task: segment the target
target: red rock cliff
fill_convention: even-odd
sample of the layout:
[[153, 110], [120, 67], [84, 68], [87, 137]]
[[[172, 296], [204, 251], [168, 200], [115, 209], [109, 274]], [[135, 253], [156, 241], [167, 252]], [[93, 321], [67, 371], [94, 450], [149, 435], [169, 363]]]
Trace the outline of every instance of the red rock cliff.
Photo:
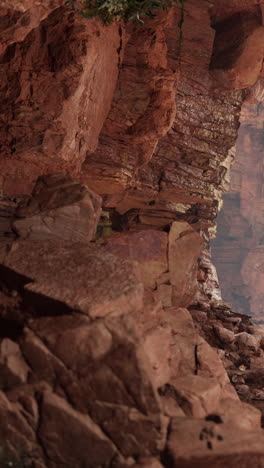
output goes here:
[[[181, 10], [176, 6], [141, 25], [118, 23], [105, 27], [97, 19], [86, 21], [65, 7], [61, 0], [41, 2], [0, 0], [1, 50], [0, 118], [1, 126], [0, 275], [1, 287], [0, 320], [0, 444], [2, 448], [0, 463], [47, 468], [67, 467], [156, 468], [238, 467], [264, 466], [263, 436], [260, 411], [244, 401], [262, 399], [264, 346], [263, 331], [253, 327], [247, 317], [235, 312], [221, 300], [216, 273], [211, 264], [208, 240], [215, 235], [215, 219], [222, 203], [222, 194], [228, 187], [244, 92], [260, 78], [263, 59], [263, 31], [261, 2], [256, 0], [185, 0], [183, 25], [179, 27]], [[248, 202], [242, 197], [243, 212], [237, 212], [235, 230], [258, 240], [260, 224], [257, 204], [251, 215], [259, 219], [253, 235], [248, 227]], [[243, 281], [251, 286], [253, 276], [248, 276], [249, 256], [243, 271]], [[248, 176], [246, 186], [255, 185]]]

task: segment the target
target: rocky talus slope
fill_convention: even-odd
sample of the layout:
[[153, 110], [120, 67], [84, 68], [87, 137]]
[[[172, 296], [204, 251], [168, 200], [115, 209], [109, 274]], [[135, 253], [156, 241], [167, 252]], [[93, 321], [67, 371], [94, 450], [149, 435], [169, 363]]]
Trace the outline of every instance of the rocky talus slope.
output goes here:
[[254, 328], [249, 318], [222, 301], [216, 271], [211, 262], [209, 241], [215, 234], [215, 218], [222, 204], [222, 194], [228, 187], [243, 100], [262, 75], [264, 32], [261, 3], [256, 0], [185, 0], [183, 25], [179, 28], [180, 10], [176, 7], [140, 25], [116, 23], [106, 27], [96, 20], [86, 21], [65, 7], [62, 1], [0, 0], [0, 99], [1, 103], [0, 296], [0, 465], [28, 468], [181, 468], [264, 467], [263, 400], [264, 330], [259, 326]]

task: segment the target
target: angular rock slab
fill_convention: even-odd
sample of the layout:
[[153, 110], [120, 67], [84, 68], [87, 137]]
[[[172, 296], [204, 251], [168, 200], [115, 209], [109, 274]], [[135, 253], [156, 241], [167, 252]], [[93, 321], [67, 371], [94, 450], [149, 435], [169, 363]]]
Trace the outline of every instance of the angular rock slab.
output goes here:
[[[41, 4], [32, 0], [15, 1], [13, 0], [1, 0], [0, 4], [0, 8], [4, 10], [3, 15], [5, 18], [5, 13], [11, 16], [12, 21], [9, 25], [9, 27], [1, 28], [1, 45], [0, 49], [1, 53], [9, 44], [22, 41], [26, 35], [48, 16], [53, 9], [63, 6], [63, 0], [56, 0], [52, 2], [45, 2], [45, 4]], [[6, 13], [5, 9], [7, 9], [7, 13]], [[12, 16], [12, 11], [14, 15]]]
[[169, 436], [167, 448], [167, 453], [170, 463], [170, 468], [239, 468], [251, 468], [253, 467], [264, 468], [264, 436], [262, 431], [246, 431], [230, 424], [217, 424], [212, 421], [207, 421], [200, 419], [193, 419], [173, 418], [171, 425], [171, 430]]
[[21, 353], [19, 346], [14, 342], [7, 338], [4, 338], [0, 344], [0, 384], [2, 389], [9, 389], [17, 385], [21, 384], [26, 383], [28, 374], [30, 370]]
[[168, 237], [165, 232], [150, 229], [145, 231], [124, 233], [106, 240], [106, 250], [123, 258], [130, 258], [130, 259], [138, 262], [142, 275], [142, 279], [145, 287], [155, 287], [157, 279], [168, 269], [167, 251]]
[[217, 380], [213, 378], [209, 379], [198, 375], [191, 375], [173, 379], [172, 384], [176, 394], [176, 399], [186, 415], [196, 417], [203, 417], [218, 410], [221, 393], [221, 388]]
[[214, 25], [216, 31], [216, 35], [211, 65], [212, 76], [215, 88], [222, 89], [231, 90], [250, 87], [255, 84], [261, 72], [264, 53], [264, 28], [262, 24], [261, 11], [255, 4], [255, 12], [253, 2], [250, 5], [251, 11], [240, 12], [240, 15], [232, 16]]
[[63, 399], [51, 392], [45, 392], [43, 396], [42, 407], [42, 416], [39, 431], [39, 436], [42, 443], [49, 458], [54, 464], [49, 463], [49, 466], [63, 466], [73, 468], [77, 466], [81, 466], [85, 468], [91, 468], [102, 465], [108, 466], [116, 451], [111, 441], [107, 438], [96, 424], [91, 419], [88, 415], [84, 415], [75, 410]]
[[259, 350], [261, 341], [261, 337], [259, 336], [255, 336], [245, 332], [242, 332], [235, 335], [235, 341], [238, 346], [238, 348], [242, 350], [247, 351], [251, 350], [256, 352]]
[[163, 468], [163, 464], [162, 466], [158, 459], [149, 457], [147, 458], [143, 458], [139, 460], [136, 464], [131, 467], [133, 468]]
[[219, 414], [224, 423], [229, 424], [236, 426], [240, 429], [242, 429], [250, 431], [255, 430], [259, 430], [261, 426], [261, 412], [255, 407], [250, 404], [243, 402], [238, 399], [236, 400], [229, 398], [227, 398], [221, 401], [221, 405], [218, 411], [218, 415]]
[[173, 358], [172, 351], [171, 352], [172, 333], [171, 328], [164, 323], [164, 326], [154, 330], [152, 330], [145, 336], [144, 341], [144, 347], [145, 351], [149, 358], [153, 371], [155, 378], [156, 387], [158, 388], [170, 381], [171, 375], [171, 370], [170, 366], [177, 369], [177, 364]]
[[70, 176], [62, 174], [56, 174], [49, 176], [43, 176], [38, 179], [29, 202], [26, 206], [20, 206], [17, 211], [18, 218], [13, 223], [13, 228], [19, 236], [24, 239], [40, 240], [53, 239], [59, 239], [75, 241], [91, 241], [95, 236], [97, 227], [101, 213], [101, 206], [102, 202], [101, 197], [93, 192], [87, 187], [73, 180]]
[[234, 332], [225, 328], [226, 327], [222, 327], [215, 325], [214, 326], [214, 330], [216, 335], [222, 343], [227, 344], [232, 344], [235, 339], [235, 337]]
[[[12, 453], [17, 460], [22, 454], [30, 456], [31, 452], [33, 451], [37, 459], [41, 455], [41, 451], [38, 446], [35, 433], [33, 429], [25, 416], [27, 416], [20, 411], [21, 406], [17, 404], [12, 404], [3, 392], [0, 390], [0, 438], [1, 444], [7, 451]], [[0, 466], [2, 467], [0, 459]]]
[[70, 308], [87, 314], [92, 318], [102, 317], [111, 314], [119, 315], [133, 312], [142, 308], [143, 294], [143, 286], [140, 280], [140, 274], [134, 263], [117, 257], [93, 245], [49, 240], [44, 242], [38, 241], [18, 241], [14, 243], [8, 254], [3, 246], [0, 255], [0, 263], [25, 278], [25, 289], [29, 292], [59, 301]]
[[[31, 374], [27, 385], [20, 385], [12, 390], [12, 408], [17, 408], [19, 415], [25, 415], [20, 403], [25, 402], [28, 420], [35, 433], [39, 427], [37, 414], [31, 408], [34, 402], [33, 396], [37, 396], [37, 400], [40, 406], [40, 438], [53, 462], [48, 464], [49, 468], [55, 468], [61, 464], [65, 466], [97, 466], [95, 461], [96, 453], [92, 452], [95, 444], [99, 462], [102, 454], [106, 451], [106, 459], [112, 446], [116, 447], [114, 453], [121, 457], [142, 456], [154, 456], [164, 449], [168, 418], [162, 415], [159, 397], [155, 389], [155, 383], [148, 357], [145, 353], [133, 320], [128, 316], [103, 318], [91, 322], [84, 314], [65, 315], [34, 317], [30, 318], [30, 330], [25, 326], [23, 335], [19, 340], [22, 353], [31, 368]], [[84, 446], [84, 439], [87, 439], [87, 448], [93, 453], [92, 464], [84, 450], [79, 454], [80, 447]], [[76, 448], [69, 453], [65, 443], [69, 438], [73, 438]], [[19, 426], [16, 437], [21, 437]], [[110, 466], [107, 460], [101, 466]]]
[[203, 241], [199, 234], [198, 235], [188, 223], [180, 221], [182, 222], [174, 222], [171, 227], [169, 235], [169, 247], [168, 251], [169, 257], [169, 261], [170, 281], [173, 287], [172, 290], [172, 305], [174, 306], [185, 307], [189, 305], [193, 298], [197, 289], [197, 261], [202, 249]]

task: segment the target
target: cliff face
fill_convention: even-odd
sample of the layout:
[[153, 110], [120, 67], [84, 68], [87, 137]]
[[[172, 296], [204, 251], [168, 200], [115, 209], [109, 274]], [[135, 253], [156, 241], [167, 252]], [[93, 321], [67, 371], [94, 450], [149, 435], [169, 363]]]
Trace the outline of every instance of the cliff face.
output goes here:
[[[1, 135], [0, 266], [1, 297], [0, 310], [0, 444], [3, 448], [4, 463], [21, 463], [38, 468], [76, 467], [151, 468], [167, 467], [188, 468], [230, 466], [264, 466], [263, 436], [260, 410], [240, 401], [262, 399], [263, 331], [254, 328], [247, 317], [233, 311], [222, 301], [215, 269], [211, 264], [209, 242], [215, 233], [215, 218], [222, 204], [222, 194], [228, 187], [245, 88], [253, 85], [261, 75], [263, 56], [262, 10], [258, 0], [235, 1], [187, 0], [182, 13], [177, 6], [140, 25], [116, 23], [106, 27], [96, 20], [85, 21], [57, 0], [40, 4], [32, 0], [20, 2], [0, 0], [1, 47], [0, 66]], [[253, 205], [247, 196], [248, 187], [255, 187], [252, 172], [239, 182], [242, 195], [233, 189], [227, 203], [235, 223], [230, 229], [233, 240], [232, 274], [236, 273], [238, 287], [262, 288], [251, 268], [255, 242], [261, 243], [262, 220], [257, 203]], [[242, 250], [238, 236], [242, 231], [247, 240]], [[241, 310], [245, 310], [244, 290], [240, 297]], [[240, 144], [247, 147], [247, 135]], [[241, 264], [248, 253], [242, 272]], [[184, 22], [178, 26], [183, 12]]]
[[118, 69], [120, 38], [117, 25], [105, 28], [96, 21], [85, 22], [78, 16], [62, 7], [64, 2], [50, 2], [48, 7], [29, 5], [28, 10], [22, 1], [20, 9], [16, 3], [13, 8], [2, 8], [3, 38], [1, 60], [1, 110], [1, 185], [5, 193], [29, 193], [37, 176], [46, 173], [67, 170], [72, 173], [78, 173], [87, 151], [92, 151], [96, 148], [99, 133], [109, 110], [118, 74]]
[[218, 237], [213, 243], [213, 259], [217, 268], [224, 298], [234, 304], [237, 309], [244, 313], [250, 314], [258, 322], [262, 322], [263, 318], [263, 229], [264, 225], [263, 208], [263, 184], [264, 180], [263, 163], [263, 104], [261, 103], [263, 86], [260, 81], [247, 100], [256, 102], [246, 102], [243, 107], [241, 117], [241, 125], [238, 138], [236, 156], [236, 162], [232, 170], [230, 193], [225, 196], [224, 207], [218, 219]]
[[[164, 227], [176, 217], [193, 222], [200, 222], [202, 227], [211, 227], [228, 174], [230, 151], [235, 142], [241, 99], [240, 92], [222, 96], [213, 93], [209, 67], [214, 43], [214, 32], [210, 25], [210, 18], [207, 4], [188, 2], [185, 12], [181, 39], [174, 32], [178, 33], [179, 12], [172, 10], [166, 23], [157, 27], [163, 32], [156, 35], [156, 27], [152, 22], [146, 30], [132, 32], [127, 45], [125, 56], [111, 110], [102, 130], [97, 151], [87, 157], [83, 166], [83, 179], [104, 196], [106, 206], [115, 208], [123, 217], [120, 221], [131, 229], [141, 229], [145, 227]], [[143, 80], [143, 87], [137, 84]]]

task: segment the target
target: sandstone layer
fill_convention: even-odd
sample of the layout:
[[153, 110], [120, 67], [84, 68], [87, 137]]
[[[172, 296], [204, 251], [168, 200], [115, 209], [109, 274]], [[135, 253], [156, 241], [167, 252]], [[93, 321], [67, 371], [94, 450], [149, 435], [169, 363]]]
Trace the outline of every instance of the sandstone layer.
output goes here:
[[[31, 0], [21, 2], [0, 0], [1, 143], [0, 258], [0, 440], [2, 463], [40, 468], [78, 467], [93, 468], [175, 468], [256, 466], [264, 468], [263, 391], [264, 334], [262, 328], [255, 328], [246, 316], [222, 301], [216, 272], [211, 262], [209, 242], [216, 232], [215, 218], [222, 205], [222, 194], [228, 187], [243, 100], [250, 95], [248, 88], [263, 78], [263, 36], [262, 1], [252, 0], [219, 2], [215, 0], [185, 0], [183, 10], [176, 6], [138, 24], [120, 22], [105, 26], [96, 19], [86, 21], [58, 0], [41, 3]], [[255, 255], [250, 241], [242, 252], [248, 255], [241, 274], [248, 287], [261, 291], [257, 270], [250, 274]], [[261, 219], [253, 236], [236, 203], [234, 232], [242, 230], [247, 239], [258, 238]], [[252, 216], [258, 216], [259, 206], [255, 205]], [[254, 188], [253, 178], [249, 177], [246, 183]], [[246, 200], [242, 210], [249, 210]]]

